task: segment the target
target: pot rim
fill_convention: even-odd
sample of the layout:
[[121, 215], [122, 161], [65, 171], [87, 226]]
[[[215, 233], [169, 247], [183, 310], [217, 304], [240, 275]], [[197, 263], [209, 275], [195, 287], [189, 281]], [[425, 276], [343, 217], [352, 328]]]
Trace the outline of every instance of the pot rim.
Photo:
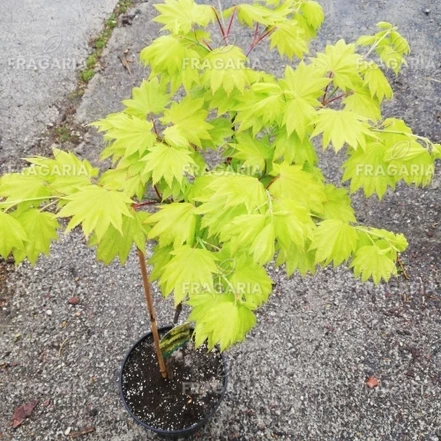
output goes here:
[[[145, 334], [134, 343], [126, 354], [122, 363], [121, 364], [120, 373], [118, 378], [119, 382], [118, 386], [121, 399], [127, 412], [135, 421], [137, 423], [143, 427], [158, 434], [167, 437], [181, 437], [192, 434], [202, 427], [211, 419], [223, 400], [228, 386], [228, 367], [225, 356], [222, 352], [219, 352], [222, 360], [224, 371], [224, 375], [223, 386], [217, 402], [211, 410], [205, 415], [203, 419], [184, 429], [174, 430], [169, 431], [150, 426], [134, 415], [131, 409], [126, 402], [122, 388], [123, 371], [126, 363], [133, 350], [144, 340], [152, 334], [151, 330]], [[158, 331], [166, 331], [172, 329], [173, 325], [169, 325], [158, 328]]]

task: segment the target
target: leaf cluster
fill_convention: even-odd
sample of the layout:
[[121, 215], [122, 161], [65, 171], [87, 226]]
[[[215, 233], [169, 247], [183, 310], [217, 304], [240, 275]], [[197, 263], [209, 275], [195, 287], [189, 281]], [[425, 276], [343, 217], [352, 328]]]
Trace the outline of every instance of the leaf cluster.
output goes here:
[[[110, 158], [114, 166], [102, 173], [71, 153], [54, 150], [54, 158], [28, 158], [31, 165], [20, 173], [6, 174], [0, 178], [0, 255], [7, 257], [11, 252], [18, 263], [27, 257], [33, 263], [40, 253], [48, 253], [51, 240], [56, 239], [60, 218], [68, 218], [67, 231], [79, 226], [103, 263], [110, 263], [116, 256], [124, 264], [133, 245], [143, 250], [148, 239], [154, 241], [152, 280], [157, 281], [164, 296], [173, 295], [176, 304], [186, 301], [193, 308], [189, 319], [195, 322], [195, 343], [219, 344], [222, 350], [245, 338], [256, 322], [255, 310], [268, 300], [273, 285], [265, 265], [273, 261], [284, 266], [288, 275], [314, 273], [318, 266], [348, 264], [363, 281], [372, 278], [376, 284], [397, 274], [395, 260], [408, 244], [403, 235], [357, 223], [349, 194], [361, 189], [367, 197], [376, 194], [380, 199], [401, 181], [409, 185], [428, 186], [433, 176], [435, 159], [441, 157], [441, 146], [415, 134], [401, 119], [382, 117], [381, 102], [392, 97], [392, 90], [382, 68], [398, 73], [409, 50], [406, 40], [389, 23], [378, 23], [379, 32], [350, 44], [342, 40], [309, 57], [309, 45], [325, 18], [318, 2], [306, 0], [269, 0], [239, 5], [224, 11], [189, 0], [168, 0], [156, 6], [164, 32], [141, 52], [141, 59], [151, 71], [148, 78], [123, 102], [125, 109], [94, 123], [106, 142], [101, 158]], [[290, 61], [281, 78], [249, 67], [249, 53], [259, 44], [266, 44]], [[322, 148], [344, 153], [344, 179], [350, 185], [338, 187], [324, 178], [318, 158], [316, 140], [321, 140]], [[232, 44], [231, 25], [234, 19], [255, 31], [248, 50]], [[221, 45], [214, 46], [209, 23], [220, 26]], [[150, 204], [154, 210], [141, 210]]]

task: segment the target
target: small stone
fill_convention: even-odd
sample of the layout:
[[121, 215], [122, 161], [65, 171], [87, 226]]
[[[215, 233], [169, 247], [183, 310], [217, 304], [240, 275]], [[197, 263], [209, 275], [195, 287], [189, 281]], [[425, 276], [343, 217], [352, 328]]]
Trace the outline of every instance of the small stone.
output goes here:
[[92, 417], [94, 417], [98, 414], [98, 410], [95, 408], [90, 408], [88, 413], [90, 413], [88, 414]]
[[52, 310], [46, 310], [46, 314], [49, 316], [52, 316], [53, 313]]
[[67, 436], [69, 435], [72, 429], [73, 428], [69, 427], [65, 430], [64, 434]]
[[426, 15], [429, 15], [431, 11], [430, 9], [425, 9], [424, 12]]
[[74, 305], [78, 305], [80, 302], [80, 301], [79, 297], [75, 296], [73, 297], [72, 297], [68, 300], [68, 304]]
[[257, 424], [257, 428], [262, 431], [266, 429], [266, 425], [261, 421], [259, 420]]

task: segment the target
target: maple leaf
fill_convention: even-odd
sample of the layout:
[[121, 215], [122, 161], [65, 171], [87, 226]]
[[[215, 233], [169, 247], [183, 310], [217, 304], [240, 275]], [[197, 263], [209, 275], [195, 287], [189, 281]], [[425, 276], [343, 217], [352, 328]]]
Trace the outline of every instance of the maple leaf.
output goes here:
[[268, 26], [278, 23], [283, 22], [288, 18], [286, 17], [294, 11], [290, 6], [290, 2], [284, 2], [284, 4], [281, 8], [271, 9], [265, 7], [257, 4], [242, 4], [238, 5], [237, 10], [239, 22], [243, 23], [252, 28], [254, 27], [255, 23], [259, 23]]
[[208, 25], [215, 17], [213, 9], [207, 5], [199, 5], [192, 0], [165, 0], [163, 4], [157, 4], [153, 6], [161, 13], [152, 20], [165, 25], [163, 29], [168, 30], [173, 33], [188, 33], [193, 30], [194, 25], [198, 25], [204, 27]]
[[300, 6], [301, 10], [307, 21], [315, 30], [319, 28], [322, 24], [324, 20], [324, 15], [323, 10], [321, 6], [318, 2], [312, 1], [301, 1]]
[[256, 319], [254, 315], [250, 309], [236, 300], [233, 294], [212, 295], [210, 294], [193, 295], [187, 303], [193, 308], [189, 318], [190, 321], [195, 321], [195, 343], [197, 348], [208, 339], [208, 348], [211, 349], [218, 343], [222, 352], [233, 344], [244, 339], [247, 333], [255, 325]]
[[254, 167], [258, 169], [262, 172], [265, 168], [265, 164], [272, 154], [272, 150], [268, 138], [261, 139], [257, 139], [247, 132], [236, 135], [235, 140], [235, 144], [232, 145], [235, 151], [230, 155], [233, 157], [241, 160], [244, 167]]
[[224, 208], [233, 207], [240, 205], [244, 205], [249, 213], [250, 213], [267, 202], [267, 197], [264, 186], [257, 178], [250, 176], [235, 174], [231, 173], [231, 175], [226, 175], [214, 176], [206, 183], [206, 187], [200, 195], [195, 195], [194, 199], [203, 203], [196, 209], [197, 213], [203, 214], [222, 211]]
[[159, 284], [163, 292], [164, 296], [168, 296], [173, 290], [175, 305], [180, 304], [189, 294], [199, 294], [207, 292], [213, 293], [213, 274], [219, 272], [216, 264], [217, 258], [214, 254], [206, 250], [193, 248], [187, 245], [183, 245], [170, 253], [174, 256], [166, 265], [160, 278]]
[[73, 153], [54, 148], [53, 151], [54, 158], [36, 157], [26, 159], [35, 166], [27, 169], [27, 173], [39, 176], [46, 182], [50, 183], [49, 187], [54, 195], [67, 194], [77, 191], [83, 187], [90, 185], [92, 178], [98, 176], [99, 169], [94, 167], [86, 160], [81, 160]]
[[0, 211], [0, 255], [5, 259], [7, 259], [12, 250], [25, 250], [25, 242], [29, 239], [27, 234], [20, 222], [11, 215]]
[[364, 81], [363, 85], [368, 87], [372, 96], [376, 96], [381, 104], [384, 98], [391, 99], [393, 95], [393, 91], [387, 79], [382, 71], [378, 65], [373, 62], [369, 62], [366, 66], [364, 73]]
[[395, 179], [392, 173], [389, 172], [389, 164], [384, 160], [387, 149], [383, 143], [379, 142], [371, 142], [366, 145], [365, 150], [350, 150], [349, 157], [343, 164], [344, 170], [343, 181], [351, 180], [350, 184], [351, 192], [354, 192], [363, 187], [364, 194], [368, 197], [375, 193], [377, 194], [379, 199], [383, 197], [388, 187], [395, 188]]
[[289, 65], [285, 69], [284, 78], [279, 81], [280, 85], [287, 96], [304, 98], [312, 105], [318, 104], [317, 99], [323, 94], [323, 90], [332, 80], [323, 76], [323, 69], [319, 68], [313, 64], [306, 65], [302, 60], [294, 71]]
[[361, 275], [362, 282], [367, 281], [371, 276], [375, 284], [378, 284], [382, 279], [386, 282], [390, 279], [391, 275], [396, 275], [397, 273], [395, 262], [389, 254], [391, 248], [386, 244], [377, 243], [374, 245], [367, 245], [358, 249], [355, 257], [351, 264], [354, 269], [354, 273], [357, 277]]
[[288, 276], [291, 276], [294, 272], [298, 270], [303, 276], [309, 272], [313, 274], [315, 271], [316, 266], [315, 261], [315, 250], [308, 249], [306, 245], [304, 250], [300, 249], [294, 245], [292, 245], [288, 248], [281, 248], [276, 259], [276, 263], [278, 266], [284, 264], [286, 265], [286, 272]]
[[295, 56], [301, 60], [305, 54], [309, 53], [309, 50], [307, 42], [308, 38], [305, 38], [305, 32], [296, 20], [278, 23], [274, 31], [270, 34], [271, 48], [276, 47], [280, 55], [282, 56], [286, 55], [290, 60]]
[[244, 214], [236, 217], [226, 224], [220, 233], [221, 240], [225, 242], [230, 241], [230, 245], [232, 252], [242, 249], [250, 247], [253, 243], [258, 234], [262, 231], [268, 220], [266, 215], [262, 214]]
[[82, 223], [82, 229], [87, 238], [94, 230], [99, 242], [108, 229], [111, 224], [122, 234], [123, 216], [133, 217], [128, 207], [133, 201], [128, 196], [121, 192], [109, 190], [95, 185], [91, 185], [84, 188], [80, 191], [64, 198], [67, 202], [59, 212], [57, 217], [72, 217], [67, 226], [66, 232], [70, 231], [78, 225]]
[[49, 197], [52, 193], [43, 178], [39, 176], [34, 167], [25, 168], [24, 174], [12, 173], [3, 175], [0, 180], [0, 196], [5, 197], [7, 201], [16, 203], [23, 201], [35, 199], [41, 202], [45, 197]]
[[230, 45], [224, 47], [218, 48], [211, 51], [201, 60], [201, 67], [205, 68], [202, 77], [202, 84], [210, 87], [213, 94], [219, 89], [222, 88], [228, 96], [236, 89], [242, 93], [246, 86], [250, 83], [249, 79], [248, 70], [246, 66], [247, 58], [243, 51], [237, 46]]
[[238, 112], [234, 121], [240, 124], [239, 131], [244, 131], [251, 128], [255, 137], [264, 125], [276, 122], [281, 118], [284, 104], [283, 92], [280, 86], [271, 82], [266, 83], [254, 83], [251, 88], [245, 91], [242, 97], [239, 98], [239, 103], [233, 108]]
[[59, 224], [54, 214], [46, 212], [42, 212], [36, 209], [30, 209], [28, 210], [18, 211], [14, 213], [14, 217], [20, 222], [28, 238], [23, 249], [19, 248], [14, 251], [14, 257], [17, 264], [27, 258], [33, 265], [41, 253], [49, 255], [49, 252], [51, 241], [58, 238], [57, 231]]
[[365, 148], [367, 142], [366, 137], [376, 137], [369, 129], [369, 125], [365, 120], [365, 118], [347, 110], [322, 109], [317, 112], [318, 116], [315, 122], [315, 128], [311, 136], [314, 137], [323, 133], [323, 146], [324, 150], [332, 141], [333, 148], [338, 152], [343, 146], [346, 143], [355, 149], [359, 147]]
[[275, 235], [274, 226], [272, 223], [268, 223], [257, 235], [254, 240], [250, 248], [250, 252], [253, 254], [253, 258], [256, 263], [260, 265], [263, 265], [269, 262], [273, 259], [275, 251]]
[[114, 151], [120, 149], [123, 154], [127, 156], [136, 153], [144, 154], [156, 141], [156, 136], [152, 131], [153, 126], [151, 122], [145, 120], [132, 115], [128, 115], [123, 112], [108, 115], [105, 119], [91, 124], [99, 129], [99, 131], [105, 131], [104, 139], [107, 141], [113, 141], [112, 148]]
[[166, 82], [159, 82], [158, 78], [152, 78], [147, 81], [144, 80], [140, 86], [133, 89], [132, 94], [132, 99], [128, 100], [123, 100], [122, 102], [126, 107], [125, 113], [131, 114], [141, 119], [145, 119], [150, 113], [157, 114], [161, 113], [168, 104], [169, 103], [170, 95], [166, 93]]
[[342, 38], [334, 46], [328, 45], [326, 48], [324, 53], [319, 53], [313, 62], [317, 67], [321, 67], [327, 72], [331, 72], [333, 75], [332, 80], [334, 85], [344, 91], [356, 89], [362, 86], [363, 81], [359, 73], [359, 69], [363, 62], [362, 57], [358, 54], [355, 53], [355, 44], [346, 44]]
[[228, 278], [229, 284], [236, 298], [241, 298], [250, 309], [255, 309], [268, 300], [268, 298], [272, 290], [272, 281], [263, 267], [255, 263], [247, 256], [242, 256], [234, 259], [235, 266]]
[[160, 211], [150, 216], [147, 222], [154, 225], [149, 234], [149, 238], [159, 238], [160, 247], [172, 244], [175, 249], [186, 243], [193, 246], [194, 237], [196, 229], [197, 217], [194, 212], [196, 207], [189, 203], [173, 203], [168, 205], [161, 207]]
[[163, 144], [158, 144], [150, 149], [150, 153], [140, 160], [146, 163], [144, 170], [147, 173], [152, 173], [152, 180], [154, 185], [162, 179], [170, 186], [172, 186], [174, 178], [178, 183], [182, 183], [184, 177], [184, 173], [192, 173], [192, 167], [195, 163], [189, 151], [185, 148], [174, 147]]
[[273, 169], [271, 173], [275, 177], [268, 188], [270, 194], [276, 198], [283, 200], [290, 199], [294, 200], [308, 208], [320, 213], [323, 209], [322, 205], [326, 198], [325, 196], [322, 182], [313, 174], [303, 170], [301, 166], [293, 165], [284, 162], [280, 164], [273, 164]]
[[118, 256], [121, 264], [125, 264], [133, 246], [135, 244], [137, 248], [144, 252], [149, 227], [144, 223], [150, 214], [143, 212], [132, 212], [132, 217], [123, 216], [122, 229], [120, 233], [113, 225], [109, 226], [106, 232], [100, 240], [96, 235], [92, 235], [89, 241], [89, 246], [97, 246], [97, 258], [106, 264], [110, 264]]
[[346, 189], [342, 188], [337, 188], [329, 184], [324, 187], [326, 198], [326, 200], [323, 205], [323, 219], [330, 219], [339, 220], [345, 222], [355, 222], [356, 220], [353, 208], [351, 206], [351, 200], [348, 194]]
[[333, 261], [335, 267], [348, 259], [357, 248], [358, 236], [357, 230], [346, 222], [338, 220], [325, 220], [319, 224], [318, 228], [314, 232], [314, 238], [312, 248], [316, 249], [316, 263], [322, 263], [326, 265]]
[[302, 205], [293, 200], [287, 199], [289, 200], [274, 200], [273, 203], [272, 211], [275, 233], [278, 243], [281, 248], [287, 249], [293, 246], [301, 250], [303, 250], [308, 237], [310, 237], [315, 225], [311, 218], [308, 210]]
[[290, 135], [287, 134], [286, 130], [283, 129], [278, 132], [274, 141], [274, 145], [275, 149], [274, 154], [274, 159], [282, 158], [289, 164], [295, 163], [295, 164], [303, 166], [306, 162], [311, 165], [315, 165], [317, 161], [317, 157], [314, 146], [308, 136], [301, 140], [295, 131]]
[[191, 143], [197, 146], [201, 146], [203, 139], [211, 139], [209, 132], [214, 126], [206, 122], [208, 111], [203, 108], [204, 102], [203, 98], [196, 99], [192, 99], [189, 95], [179, 102], [174, 102], [170, 108], [164, 111], [164, 116], [160, 119], [163, 124], [173, 124], [173, 126], [165, 129], [163, 133], [165, 139], [168, 143], [178, 147], [183, 147], [187, 146]]
[[381, 118], [381, 113], [380, 104], [377, 98], [373, 97], [369, 91], [365, 90], [358, 90], [343, 99], [344, 109], [353, 112], [353, 113], [369, 119], [375, 122], [379, 121]]
[[160, 75], [170, 82], [172, 92], [175, 91], [183, 84], [186, 91], [189, 91], [194, 84], [199, 84], [199, 70], [195, 67], [202, 56], [193, 48], [189, 47], [189, 43], [184, 36], [165, 35], [154, 40], [152, 44], [141, 51], [140, 58], [146, 65], [150, 65], [152, 70], [151, 75], [152, 77]]

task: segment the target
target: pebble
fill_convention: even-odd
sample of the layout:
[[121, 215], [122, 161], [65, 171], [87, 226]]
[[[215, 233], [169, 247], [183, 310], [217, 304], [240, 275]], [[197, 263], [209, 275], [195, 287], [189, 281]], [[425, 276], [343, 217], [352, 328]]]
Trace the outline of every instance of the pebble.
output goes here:
[[68, 427], [64, 433], [67, 437], [70, 433], [72, 429], [71, 427]]
[[427, 15], [429, 15], [431, 11], [430, 9], [425, 9], [424, 13]]
[[262, 421], [258, 421], [257, 426], [258, 429], [261, 430], [265, 430], [266, 426]]
[[49, 316], [51, 316], [53, 312], [51, 311], [53, 310], [46, 310], [46, 314]]

